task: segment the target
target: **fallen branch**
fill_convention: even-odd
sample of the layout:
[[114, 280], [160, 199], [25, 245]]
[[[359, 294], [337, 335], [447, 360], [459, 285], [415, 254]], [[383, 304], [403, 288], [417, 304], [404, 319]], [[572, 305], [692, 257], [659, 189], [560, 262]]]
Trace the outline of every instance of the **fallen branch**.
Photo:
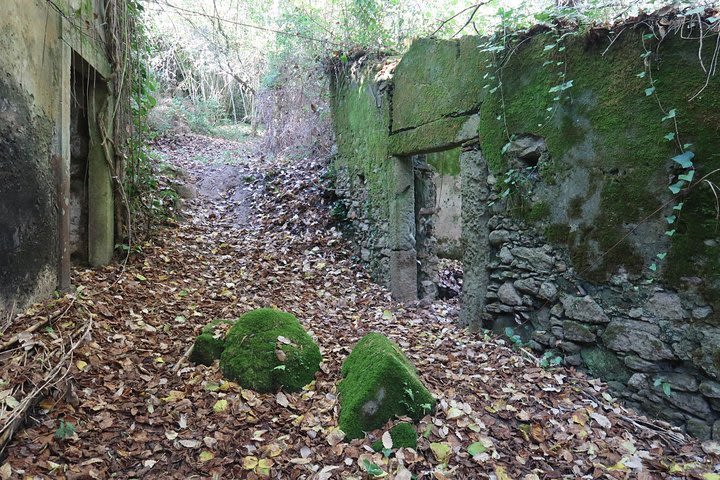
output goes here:
[[180, 368], [189, 357], [194, 345], [191, 345], [185, 352], [175, 365], [172, 370], [172, 374], [176, 374], [179, 370]]
[[0, 345], [0, 352], [7, 351], [10, 347], [19, 342], [20, 338], [25, 335], [31, 334], [51, 323], [61, 319], [75, 303], [76, 297], [73, 297], [69, 305], [59, 314], [49, 316], [45, 319], [35, 324], [23, 331], [13, 336], [7, 341]]
[[5, 425], [0, 428], [0, 454], [2, 454], [16, 432], [24, 422], [27, 414], [40, 400], [46, 389], [55, 385], [64, 379], [70, 371], [73, 352], [81, 345], [90, 332], [93, 324], [92, 315], [90, 315], [88, 323], [82, 333], [73, 343], [72, 336], [70, 340], [70, 347], [62, 356], [57, 363], [47, 374], [44, 379], [42, 384], [34, 387], [32, 391], [21, 400], [18, 406], [14, 408], [12, 412], [9, 416]]

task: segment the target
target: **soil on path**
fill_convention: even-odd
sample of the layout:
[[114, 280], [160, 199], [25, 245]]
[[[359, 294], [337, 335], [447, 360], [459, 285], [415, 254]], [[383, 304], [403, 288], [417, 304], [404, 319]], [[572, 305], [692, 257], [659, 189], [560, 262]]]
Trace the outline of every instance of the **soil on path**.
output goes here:
[[[119, 265], [74, 271], [78, 293], [37, 307], [18, 318], [13, 328], [22, 329], [46, 316], [53, 317], [52, 327], [25, 337], [12, 357], [5, 355], [4, 388], [19, 401], [53, 364], [63, 360], [70, 370], [35, 409], [7, 449], [6, 470], [18, 477], [97, 478], [253, 478], [329, 479], [368, 478], [387, 472], [390, 478], [527, 478], [674, 478], [711, 472], [718, 460], [688, 438], [624, 409], [610, 395], [604, 385], [568, 368], [542, 369], [532, 356], [495, 339], [456, 327], [457, 302], [437, 302], [427, 306], [396, 304], [354, 261], [340, 233], [329, 225], [322, 161], [261, 161], [246, 152], [228, 157], [226, 152], [245, 147], [229, 142], [192, 137], [171, 139], [159, 144], [165, 159], [184, 169], [198, 194], [183, 205], [185, 221], [162, 230], [131, 257], [125, 270]], [[369, 444], [387, 429], [371, 432], [369, 439], [344, 442], [337, 428], [338, 408], [337, 387], [341, 363], [361, 336], [372, 330], [385, 333], [402, 346], [439, 402], [436, 412], [420, 421], [418, 450], [400, 449], [387, 456], [369, 449]], [[223, 380], [217, 367], [191, 366], [186, 359], [189, 346], [204, 324], [219, 318], [232, 319], [253, 308], [273, 306], [295, 314], [320, 344], [324, 359], [315, 381], [299, 394], [259, 394]], [[72, 355], [62, 355], [67, 338], [79, 338], [88, 332]]]

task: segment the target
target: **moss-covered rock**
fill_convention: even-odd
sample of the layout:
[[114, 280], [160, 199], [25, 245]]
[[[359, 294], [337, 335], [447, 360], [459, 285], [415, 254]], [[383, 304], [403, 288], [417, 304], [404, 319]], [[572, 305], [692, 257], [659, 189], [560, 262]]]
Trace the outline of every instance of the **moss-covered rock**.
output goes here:
[[[392, 449], [407, 448], [417, 449], [417, 432], [415, 428], [411, 423], [405, 422], [401, 422], [391, 427], [390, 434], [392, 441]], [[382, 440], [373, 441], [372, 448], [377, 452], [383, 450], [383, 445]]]
[[260, 392], [273, 392], [281, 388], [289, 392], [298, 391], [313, 380], [322, 359], [319, 348], [293, 315], [273, 309], [264, 308], [251, 311], [241, 316], [230, 330], [225, 340], [225, 348], [221, 356], [220, 363], [223, 374], [228, 378], [238, 382], [241, 386]]
[[217, 338], [211, 333], [203, 333], [196, 338], [193, 348], [189, 357], [190, 362], [209, 366], [213, 364], [215, 360], [219, 359], [224, 349], [224, 340], [221, 338]]
[[436, 400], [422, 383], [414, 367], [396, 344], [383, 335], [374, 332], [368, 334], [359, 341], [342, 366], [343, 380], [339, 383], [340, 405], [340, 415], [339, 424], [348, 439], [360, 438], [367, 432], [380, 427], [395, 416], [407, 416], [416, 421], [433, 409]]
[[218, 319], [211, 322], [202, 329], [201, 333], [196, 339], [192, 350], [189, 357], [190, 362], [210, 366], [215, 360], [219, 359], [225, 346], [224, 339], [226, 326], [234, 323], [233, 321], [224, 319]]

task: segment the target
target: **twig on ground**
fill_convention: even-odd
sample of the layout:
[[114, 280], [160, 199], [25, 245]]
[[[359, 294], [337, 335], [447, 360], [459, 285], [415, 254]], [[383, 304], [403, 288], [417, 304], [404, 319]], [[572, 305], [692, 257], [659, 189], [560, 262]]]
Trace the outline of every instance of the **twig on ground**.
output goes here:
[[48, 316], [45, 320], [38, 322], [27, 329], [15, 335], [1, 345], [0, 346], [0, 352], [5, 351], [19, 341], [22, 336], [33, 333], [43, 327], [64, 317], [64, 316], [74, 305], [76, 297], [73, 297], [70, 304], [60, 313], [54, 316], [52, 315]]

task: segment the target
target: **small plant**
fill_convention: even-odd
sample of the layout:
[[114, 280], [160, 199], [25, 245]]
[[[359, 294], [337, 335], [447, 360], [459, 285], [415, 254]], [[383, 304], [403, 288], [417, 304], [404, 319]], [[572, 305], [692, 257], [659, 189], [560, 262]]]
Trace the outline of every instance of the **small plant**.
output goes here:
[[523, 342], [520, 336], [521, 335], [516, 334], [513, 328], [511, 327], [506, 327], [505, 330], [505, 334], [514, 346], [522, 346]]
[[562, 363], [563, 359], [562, 356], [558, 355], [554, 352], [550, 351], [546, 351], [540, 360], [540, 368], [546, 369], [558, 366]]
[[671, 387], [668, 381], [662, 377], [659, 377], [655, 379], [654, 384], [653, 382], [654, 387], [661, 387], [664, 394], [669, 397], [669, 395], [670, 397], [672, 392]]
[[61, 420], [59, 426], [54, 434], [54, 438], [63, 441], [71, 437], [75, 434], [76, 430], [75, 426], [72, 423]]

